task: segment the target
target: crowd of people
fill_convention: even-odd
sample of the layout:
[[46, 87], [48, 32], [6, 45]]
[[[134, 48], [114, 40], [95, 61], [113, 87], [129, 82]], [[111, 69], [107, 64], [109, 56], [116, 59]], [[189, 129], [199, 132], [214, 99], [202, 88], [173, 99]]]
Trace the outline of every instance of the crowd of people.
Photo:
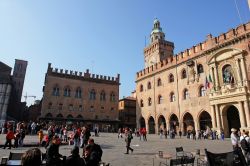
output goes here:
[[[43, 161], [45, 165], [52, 166], [72, 166], [70, 165], [79, 166], [98, 166], [101, 160], [103, 152], [101, 146], [95, 143], [93, 138], [91, 138], [91, 134], [90, 130], [88, 126], [84, 126], [82, 127], [78, 125], [73, 126], [70, 131], [67, 125], [56, 125], [44, 126], [41, 124], [33, 122], [27, 125], [23, 121], [15, 125], [10, 123], [4, 124], [1, 131], [2, 134], [6, 134], [6, 140], [3, 148], [5, 149], [8, 145], [8, 149], [11, 149], [12, 147], [16, 148], [23, 145], [23, 141], [26, 134], [34, 135], [38, 135], [38, 144], [42, 149], [42, 145], [46, 149], [46, 153], [42, 154], [39, 148], [33, 148], [26, 151], [22, 157], [22, 165], [27, 166], [41, 165]], [[61, 144], [65, 144], [74, 145], [71, 151], [71, 155], [67, 157], [60, 154], [59, 151], [59, 147]], [[97, 129], [94, 129], [95, 136], [99, 136], [99, 133]], [[82, 149], [82, 156], [80, 156], [79, 150]], [[44, 133], [44, 129], [47, 130], [46, 134]], [[12, 146], [12, 142], [14, 142], [14, 146]]]
[[241, 150], [248, 164], [250, 164], [250, 142], [249, 131], [242, 130], [242, 132], [234, 128], [232, 128], [231, 131], [231, 136], [230, 134], [231, 141], [233, 148], [233, 149], [237, 154], [237, 151]]

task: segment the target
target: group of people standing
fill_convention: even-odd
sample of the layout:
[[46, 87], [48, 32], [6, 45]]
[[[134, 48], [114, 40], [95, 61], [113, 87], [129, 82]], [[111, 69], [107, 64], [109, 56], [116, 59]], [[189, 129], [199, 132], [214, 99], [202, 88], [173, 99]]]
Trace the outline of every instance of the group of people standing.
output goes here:
[[237, 151], [241, 150], [248, 164], [250, 164], [250, 144], [249, 131], [242, 130], [242, 132], [241, 132], [238, 130], [234, 128], [232, 128], [231, 131], [231, 136], [230, 134], [231, 141], [233, 148], [233, 149], [236, 153]]

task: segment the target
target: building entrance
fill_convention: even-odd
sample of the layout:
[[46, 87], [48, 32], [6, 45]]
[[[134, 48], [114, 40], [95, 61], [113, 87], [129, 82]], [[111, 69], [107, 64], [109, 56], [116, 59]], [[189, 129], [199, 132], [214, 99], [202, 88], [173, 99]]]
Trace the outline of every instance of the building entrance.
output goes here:
[[211, 130], [212, 126], [212, 122], [211, 117], [208, 112], [204, 111], [200, 114], [199, 122], [200, 124], [200, 130], [203, 130], [204, 131], [208, 128], [210, 128]]
[[149, 127], [149, 134], [155, 134], [155, 122], [152, 116], [151, 116], [148, 121]]
[[240, 121], [238, 109], [234, 106], [230, 106], [227, 110], [227, 115], [228, 129], [228, 133], [231, 133], [231, 128], [240, 129], [241, 125], [240, 126]]

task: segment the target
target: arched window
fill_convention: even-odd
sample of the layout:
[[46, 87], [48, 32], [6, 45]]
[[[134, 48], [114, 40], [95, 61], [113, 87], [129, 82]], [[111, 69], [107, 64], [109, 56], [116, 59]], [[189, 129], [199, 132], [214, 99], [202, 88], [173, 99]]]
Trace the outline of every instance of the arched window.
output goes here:
[[151, 89], [151, 82], [148, 82], [147, 87], [149, 89]]
[[89, 94], [89, 99], [91, 100], [95, 100], [96, 98], [96, 93], [94, 89], [92, 89]]
[[143, 92], [143, 85], [141, 83], [140, 88], [140, 92]]
[[81, 88], [77, 88], [75, 94], [75, 98], [81, 98], [82, 94], [81, 93]]
[[183, 99], [185, 100], [189, 98], [189, 93], [187, 89], [184, 89], [183, 94]]
[[204, 86], [201, 86], [199, 90], [199, 95], [200, 97], [205, 96], [206, 96], [206, 90]]
[[111, 92], [110, 97], [110, 101], [115, 102], [116, 101], [114, 92]]
[[175, 100], [175, 96], [174, 92], [171, 92], [170, 95], [170, 102], [174, 102]]
[[181, 75], [182, 73], [181, 78], [183, 79], [187, 78], [187, 74], [185, 69], [184, 68], [182, 72]]
[[231, 65], [226, 65], [222, 68], [223, 78], [223, 82], [226, 84], [233, 84], [234, 82], [234, 80], [233, 73]]
[[170, 83], [174, 82], [174, 78], [173, 74], [170, 74], [169, 77], [169, 81]]
[[198, 64], [197, 67], [198, 74], [199, 74], [204, 72], [203, 65], [202, 64]]
[[140, 103], [140, 107], [143, 107], [144, 106], [143, 101], [141, 98]]
[[158, 104], [162, 104], [163, 102], [163, 98], [160, 94], [158, 97]]
[[66, 87], [64, 90], [64, 96], [66, 97], [70, 97], [70, 93], [71, 91], [69, 87]]
[[101, 101], [105, 101], [106, 99], [106, 95], [104, 91], [105, 90], [103, 90], [100, 95], [100, 99]]
[[59, 87], [57, 86], [56, 85], [53, 89], [52, 95], [55, 96], [59, 96]]
[[149, 96], [148, 101], [148, 106], [151, 106], [152, 104], [152, 100]]
[[162, 82], [160, 78], [157, 80], [157, 86], [161, 86], [162, 84]]

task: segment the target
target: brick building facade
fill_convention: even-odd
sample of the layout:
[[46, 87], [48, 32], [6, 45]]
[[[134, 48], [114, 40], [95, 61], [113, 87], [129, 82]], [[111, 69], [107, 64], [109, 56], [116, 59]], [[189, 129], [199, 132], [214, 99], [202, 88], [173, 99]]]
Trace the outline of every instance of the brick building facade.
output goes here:
[[132, 129], [136, 128], [136, 98], [130, 96], [119, 100], [119, 108], [118, 106], [119, 114], [120, 126], [121, 128], [128, 127]]
[[159, 20], [154, 20], [154, 26], [150, 36], [151, 42], [144, 50], [144, 54], [145, 68], [136, 74], [137, 118], [137, 127], [145, 127], [149, 133], [157, 133], [161, 127], [170, 130], [181, 130], [184, 134], [189, 130], [205, 130], [208, 128], [219, 131], [223, 130], [228, 137], [231, 127], [250, 130], [249, 96], [250, 62], [250, 22], [243, 24], [216, 37], [209, 34], [204, 42], [198, 44], [175, 55], [173, 53], [174, 47], [174, 43], [165, 40], [165, 35], [161, 28]]
[[41, 115], [40, 119], [47, 120], [53, 120], [53, 121], [69, 123], [79, 122], [83, 124], [88, 125], [92, 128], [97, 127], [101, 130], [108, 130], [117, 129], [119, 121], [118, 118], [119, 87], [120, 75], [118, 74], [116, 78], [99, 75], [91, 74], [88, 69], [85, 73], [73, 71], [68, 72], [68, 70], [63, 71], [63, 69], [58, 70], [56, 67], [54, 70], [49, 62], [47, 72], [45, 78], [45, 84], [43, 90], [43, 95], [42, 104]]

